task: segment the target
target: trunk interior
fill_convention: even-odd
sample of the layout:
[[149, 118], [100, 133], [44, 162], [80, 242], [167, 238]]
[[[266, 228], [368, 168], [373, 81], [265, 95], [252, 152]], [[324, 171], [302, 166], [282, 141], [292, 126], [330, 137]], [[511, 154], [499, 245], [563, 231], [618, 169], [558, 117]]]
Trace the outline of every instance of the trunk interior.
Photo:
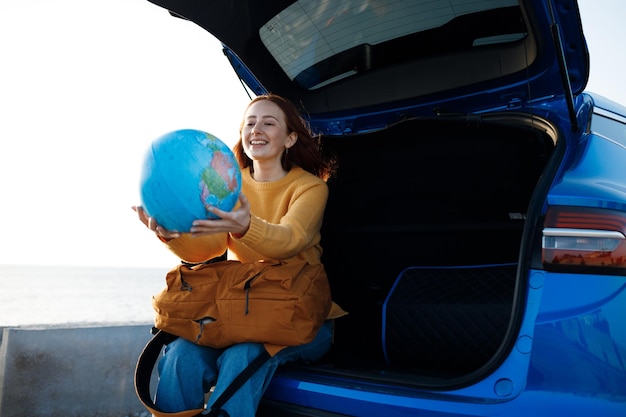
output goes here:
[[544, 129], [535, 129], [533, 123], [471, 122], [464, 120], [438, 120], [410, 119], [378, 131], [350, 136], [323, 137], [324, 151], [334, 153], [339, 162], [337, 175], [329, 181], [330, 194], [322, 232], [323, 260], [328, 272], [334, 300], [350, 314], [336, 320], [335, 344], [318, 368], [366, 377], [407, 378], [421, 377], [440, 379], [460, 377], [480, 368], [493, 356], [503, 340], [511, 315], [520, 243], [529, 201], [556, 144]]

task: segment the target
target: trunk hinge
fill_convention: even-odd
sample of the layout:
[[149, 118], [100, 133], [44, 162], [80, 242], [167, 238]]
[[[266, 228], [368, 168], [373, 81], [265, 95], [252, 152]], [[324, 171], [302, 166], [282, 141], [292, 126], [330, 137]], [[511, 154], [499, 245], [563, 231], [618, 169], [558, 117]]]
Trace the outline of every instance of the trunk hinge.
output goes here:
[[575, 110], [573, 93], [568, 73], [567, 64], [565, 58], [559, 25], [556, 22], [556, 20], [553, 5], [553, 1], [549, 0], [548, 2], [550, 10], [551, 20], [552, 21], [550, 27], [556, 51], [556, 53], [560, 69], [560, 73], [564, 90], [573, 133], [579, 131], [579, 128]]

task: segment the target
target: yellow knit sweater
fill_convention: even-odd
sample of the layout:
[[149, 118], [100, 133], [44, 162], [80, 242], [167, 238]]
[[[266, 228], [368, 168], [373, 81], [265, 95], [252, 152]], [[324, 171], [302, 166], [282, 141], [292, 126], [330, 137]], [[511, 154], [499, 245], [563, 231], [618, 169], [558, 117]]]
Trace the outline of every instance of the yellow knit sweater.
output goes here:
[[284, 178], [273, 182], [258, 182], [253, 179], [248, 168], [242, 171], [242, 191], [249, 201], [251, 208], [251, 221], [249, 229], [243, 237], [237, 239], [226, 233], [208, 236], [196, 237], [185, 234], [166, 243], [170, 250], [183, 260], [190, 262], [202, 262], [220, 255], [227, 249], [229, 258], [251, 263], [261, 259], [285, 260], [294, 259], [304, 260], [311, 264], [319, 264], [322, 251], [320, 244], [320, 230], [328, 195], [328, 188], [324, 181], [299, 167], [294, 167]]

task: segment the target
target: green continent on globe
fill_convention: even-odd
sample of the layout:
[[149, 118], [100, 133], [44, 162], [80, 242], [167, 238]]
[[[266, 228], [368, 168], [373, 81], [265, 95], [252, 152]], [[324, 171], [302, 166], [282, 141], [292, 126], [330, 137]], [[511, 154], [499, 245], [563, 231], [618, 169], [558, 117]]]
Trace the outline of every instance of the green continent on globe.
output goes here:
[[202, 175], [202, 180], [208, 189], [208, 191], [220, 200], [225, 198], [237, 188], [237, 181], [236, 176], [232, 175], [234, 167], [226, 155], [220, 151], [214, 151], [213, 157], [211, 161], [211, 166], [206, 168]]

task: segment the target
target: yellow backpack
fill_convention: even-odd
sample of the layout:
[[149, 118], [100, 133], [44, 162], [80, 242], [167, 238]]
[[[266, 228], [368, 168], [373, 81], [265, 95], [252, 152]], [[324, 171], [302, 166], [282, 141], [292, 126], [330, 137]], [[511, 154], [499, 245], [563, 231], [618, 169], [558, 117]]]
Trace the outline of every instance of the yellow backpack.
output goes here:
[[305, 344], [313, 340], [322, 324], [328, 316], [332, 303], [328, 281], [323, 264], [311, 265], [305, 262], [259, 261], [252, 263], [243, 263], [236, 261], [221, 261], [194, 266], [180, 265], [170, 271], [166, 277], [166, 288], [153, 297], [153, 306], [156, 312], [155, 327], [198, 344], [218, 348], [223, 348], [240, 342], [263, 342], [272, 356], [283, 347]]

